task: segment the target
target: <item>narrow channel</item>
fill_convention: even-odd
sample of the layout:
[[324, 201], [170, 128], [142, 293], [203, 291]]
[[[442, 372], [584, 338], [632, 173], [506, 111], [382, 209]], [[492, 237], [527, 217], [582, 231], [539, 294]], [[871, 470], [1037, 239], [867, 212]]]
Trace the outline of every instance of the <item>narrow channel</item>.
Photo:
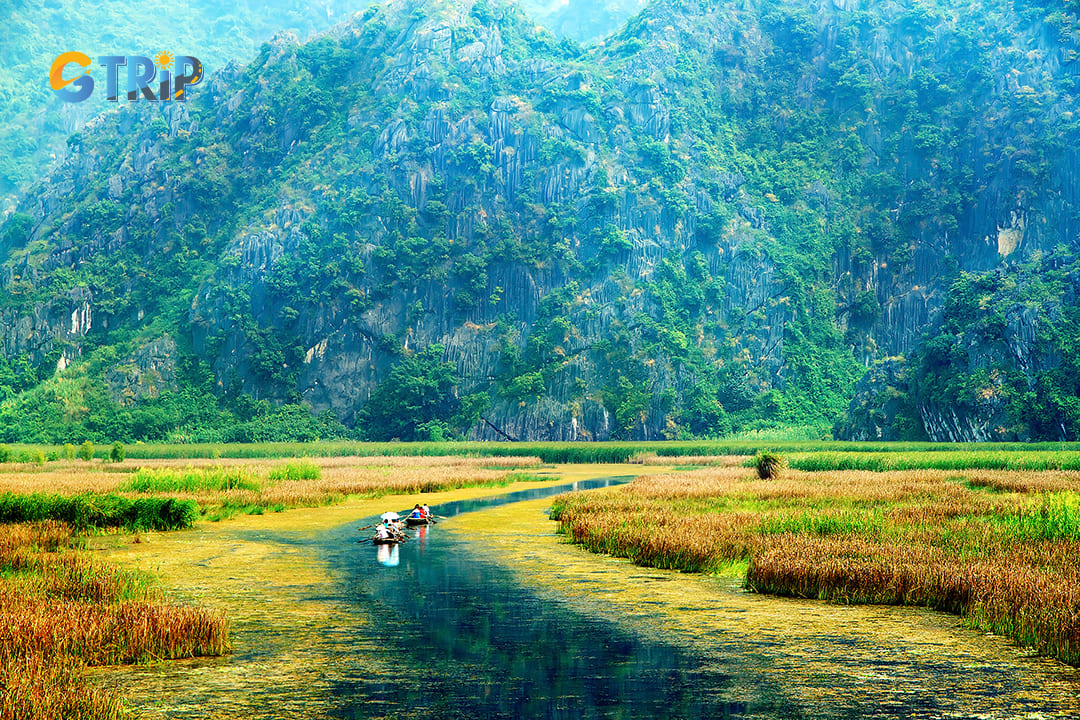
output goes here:
[[[659, 644], [612, 622], [578, 614], [568, 605], [523, 589], [506, 570], [485, 558], [483, 538], [465, 541], [435, 526], [421, 529], [420, 536], [397, 547], [363, 548], [342, 571], [350, 577], [349, 595], [376, 615], [381, 648], [400, 662], [400, 675], [373, 684], [364, 680], [338, 683], [333, 692], [343, 700], [338, 717], [355, 718], [383, 716], [408, 717], [432, 713], [441, 718], [672, 718], [800, 717], [794, 706], [784, 702], [778, 691], [764, 694], [768, 701], [730, 701], [733, 676], [672, 645]], [[511, 503], [625, 482], [625, 478], [608, 478], [438, 506], [436, 513], [448, 517]]]

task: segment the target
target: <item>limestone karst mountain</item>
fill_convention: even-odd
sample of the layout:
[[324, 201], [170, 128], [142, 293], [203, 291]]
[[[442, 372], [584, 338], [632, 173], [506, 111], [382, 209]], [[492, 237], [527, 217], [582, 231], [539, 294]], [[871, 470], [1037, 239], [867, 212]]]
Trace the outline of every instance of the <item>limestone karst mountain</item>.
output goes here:
[[559, 40], [513, 7], [489, 1], [399, 0], [370, 8], [307, 44], [278, 37], [248, 66], [231, 65], [210, 77], [188, 104], [125, 106], [71, 138], [69, 160], [32, 189], [0, 231], [2, 303], [0, 439], [132, 438], [253, 439], [358, 432], [364, 436], [574, 439], [693, 437], [783, 424], [850, 436], [985, 439], [1074, 437], [1080, 429], [1077, 395], [1077, 215], [1076, 17], [1071, 8], [992, 0], [965, 3], [761, 2], [734, 4], [660, 0], [595, 46]]

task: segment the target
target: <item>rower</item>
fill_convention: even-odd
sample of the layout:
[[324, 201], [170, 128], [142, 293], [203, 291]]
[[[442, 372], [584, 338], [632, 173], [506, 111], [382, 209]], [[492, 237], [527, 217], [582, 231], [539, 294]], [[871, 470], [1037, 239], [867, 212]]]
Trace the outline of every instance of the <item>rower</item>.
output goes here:
[[429, 506], [425, 503], [422, 507], [423, 516], [429, 519], [432, 517], [431, 512]]
[[410, 513], [410, 518], [415, 519], [424, 519], [426, 516], [420, 504], [416, 504], [411, 514]]

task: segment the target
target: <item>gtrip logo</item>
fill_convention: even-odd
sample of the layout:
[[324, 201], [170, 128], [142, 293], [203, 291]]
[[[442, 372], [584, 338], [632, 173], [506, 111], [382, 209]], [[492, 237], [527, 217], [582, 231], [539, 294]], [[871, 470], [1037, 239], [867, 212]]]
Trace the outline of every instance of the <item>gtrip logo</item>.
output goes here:
[[[135, 102], [142, 98], [152, 102], [187, 101], [189, 87], [199, 84], [203, 78], [203, 66], [197, 58], [189, 56], [175, 56], [168, 52], [161, 52], [152, 59], [144, 56], [102, 56], [97, 59], [100, 66], [104, 68], [107, 101], [118, 102], [119, 96], [121, 68], [125, 68], [127, 101]], [[95, 89], [94, 79], [90, 76], [91, 58], [82, 52], [71, 51], [62, 53], [53, 61], [49, 75], [50, 85], [60, 99], [67, 102], [80, 102], [89, 98]], [[81, 74], [72, 65], [82, 69]]]

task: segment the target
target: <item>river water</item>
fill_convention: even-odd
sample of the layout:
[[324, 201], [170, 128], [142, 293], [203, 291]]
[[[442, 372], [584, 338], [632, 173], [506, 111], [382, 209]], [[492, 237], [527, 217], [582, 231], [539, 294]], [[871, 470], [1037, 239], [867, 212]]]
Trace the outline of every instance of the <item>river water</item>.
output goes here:
[[[729, 676], [677, 647], [653, 641], [611, 621], [578, 613], [566, 604], [523, 588], [509, 571], [485, 557], [484, 542], [426, 527], [421, 536], [396, 548], [377, 548], [365, 562], [342, 557], [341, 574], [350, 578], [349, 595], [387, 621], [378, 625], [381, 645], [400, 661], [400, 675], [373, 685], [365, 681], [339, 683], [334, 690], [343, 700], [340, 717], [370, 717], [376, 707], [379, 714], [402, 716], [422, 711], [446, 718], [557, 718], [742, 717], [765, 710], [775, 717], [791, 717], [791, 709], [778, 696], [759, 707], [727, 700], [722, 690], [731, 683]], [[611, 481], [581, 482], [574, 488], [545, 488], [488, 500], [468, 501], [438, 506], [437, 513], [450, 517], [510, 503], [537, 499], [556, 492], [607, 485]]]
[[[235, 544], [197, 562], [200, 567], [219, 566], [254, 547], [265, 548], [261, 557], [293, 556], [296, 562], [275, 572], [275, 582], [232, 574], [235, 653], [229, 657], [107, 673], [136, 699], [137, 710], [147, 717], [190, 718], [951, 718], [1080, 718], [1078, 672], [1052, 661], [1031, 657], [1002, 640], [965, 630], [955, 618], [917, 609], [839, 607], [751, 595], [729, 580], [642, 569], [555, 542], [543, 511], [548, 495], [594, 485], [579, 483], [493, 498], [433, 505], [435, 513], [449, 518], [397, 548], [376, 548], [356, 542], [363, 519], [307, 534], [281, 529], [236, 530]], [[221, 591], [221, 577], [192, 595]]]

